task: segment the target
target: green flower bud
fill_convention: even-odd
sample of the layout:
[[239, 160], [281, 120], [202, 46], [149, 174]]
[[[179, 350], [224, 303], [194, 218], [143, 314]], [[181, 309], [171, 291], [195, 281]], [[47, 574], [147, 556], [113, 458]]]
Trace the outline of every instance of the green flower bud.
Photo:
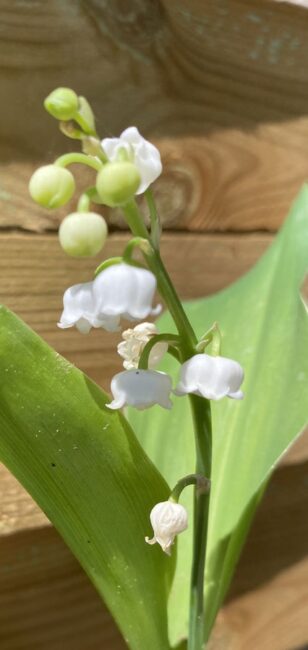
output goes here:
[[76, 257], [84, 257], [96, 255], [104, 246], [108, 231], [105, 219], [101, 216], [92, 212], [84, 213], [80, 212], [76, 212], [68, 215], [62, 222], [59, 229], [59, 238], [61, 246], [67, 254]]
[[47, 208], [57, 208], [66, 204], [71, 198], [75, 190], [75, 182], [72, 173], [67, 169], [52, 164], [41, 167], [35, 171], [30, 180], [29, 185], [29, 192], [34, 201]]
[[72, 90], [68, 88], [58, 88], [52, 92], [48, 96], [44, 101], [44, 106], [47, 111], [56, 119], [65, 121], [73, 119], [79, 107], [79, 102], [77, 94]]
[[98, 174], [96, 184], [97, 191], [100, 196], [103, 203], [111, 207], [122, 205], [128, 202], [135, 194], [139, 187], [141, 179], [138, 169], [132, 162], [110, 162], [104, 165], [104, 166]]

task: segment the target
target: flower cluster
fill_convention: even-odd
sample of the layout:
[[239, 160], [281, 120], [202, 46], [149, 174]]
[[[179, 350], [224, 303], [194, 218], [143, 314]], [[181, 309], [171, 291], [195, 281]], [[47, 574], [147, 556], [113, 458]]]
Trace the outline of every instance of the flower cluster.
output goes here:
[[[121, 319], [132, 321], [142, 320], [150, 315], [157, 315], [161, 309], [160, 304], [153, 309], [152, 303], [156, 288], [156, 279], [151, 271], [124, 263], [117, 263], [109, 266], [100, 272], [93, 281], [76, 285], [67, 289], [64, 295], [64, 309], [58, 324], [62, 329], [75, 325], [80, 332], [87, 333], [93, 328], [103, 328], [108, 331], [118, 331]], [[141, 353], [145, 345], [156, 332], [155, 326], [149, 323], [142, 323], [133, 329], [126, 330], [123, 334], [124, 341], [118, 345], [118, 352], [123, 357], [126, 370], [115, 375], [110, 388], [114, 398], [108, 407], [112, 409], [119, 409], [126, 405], [133, 406], [138, 409], [145, 409], [157, 403], [165, 408], [171, 408], [170, 395], [172, 391], [172, 379], [165, 373], [150, 369], [144, 370], [137, 369]], [[210, 356], [204, 353], [195, 355], [183, 363], [181, 367], [179, 381], [173, 393], [179, 397], [191, 393], [208, 399], [219, 400], [226, 396], [233, 399], [242, 399], [243, 394], [240, 388], [244, 378], [243, 370], [236, 361], [219, 356]], [[166, 351], [168, 346], [164, 341], [153, 346], [150, 366], [158, 362]]]
[[[102, 328], [110, 332], [119, 331], [123, 321], [135, 323], [156, 315], [161, 312], [161, 305], [153, 306], [157, 283], [155, 274], [132, 260], [132, 250], [138, 244], [151, 268], [157, 271], [161, 287], [165, 281], [165, 291], [160, 290], [166, 303], [170, 300], [171, 312], [178, 327], [179, 335], [158, 334], [155, 324], [143, 322], [124, 331], [117, 349], [123, 360], [124, 371], [115, 375], [111, 382], [112, 401], [106, 407], [116, 411], [127, 405], [143, 410], [157, 404], [166, 409], [172, 408], [171, 393], [179, 397], [192, 394], [211, 400], [219, 400], [225, 397], [237, 400], [244, 398], [241, 387], [244, 377], [243, 369], [236, 361], [221, 356], [213, 338], [218, 332], [215, 324], [197, 345], [194, 333], [188, 347], [181, 345], [191, 325], [182, 326], [186, 317], [168, 279], [157, 251], [159, 245], [160, 225], [151, 194], [147, 192], [147, 200], [151, 216], [151, 232], [149, 233], [139, 213], [134, 197], [145, 192], [161, 173], [162, 165], [159, 151], [141, 135], [136, 127], [129, 127], [117, 138], [98, 139], [93, 112], [86, 99], [78, 96], [71, 89], [58, 88], [45, 99], [45, 109], [60, 122], [60, 129], [68, 136], [82, 141], [83, 153], [64, 154], [51, 165], [44, 166], [34, 173], [29, 184], [29, 191], [34, 200], [44, 207], [54, 208], [65, 205], [72, 197], [76, 188], [73, 174], [65, 167], [72, 163], [84, 163], [96, 171], [96, 183], [81, 195], [76, 211], [64, 218], [59, 230], [60, 245], [70, 255], [79, 257], [96, 255], [104, 245], [107, 235], [107, 226], [103, 217], [89, 210], [91, 201], [111, 207], [122, 206], [135, 237], [124, 251], [123, 257], [107, 260], [100, 265], [93, 280], [70, 287], [64, 292], [63, 311], [58, 324], [60, 328], [76, 327], [81, 333], [87, 334], [93, 328]], [[158, 543], [169, 556], [176, 536], [188, 527], [187, 511], [177, 501], [182, 487], [176, 487], [167, 501], [156, 504], [151, 511], [150, 518], [154, 534], [153, 538], [145, 538], [148, 544]], [[153, 369], [167, 351], [171, 352], [181, 364], [177, 385], [173, 390], [172, 379], [167, 373]], [[197, 475], [190, 475], [176, 484], [185, 486], [196, 481]], [[199, 352], [212, 340], [212, 355]]]
[[[35, 171], [29, 182], [29, 191], [33, 199], [42, 206], [49, 208], [57, 208], [66, 204], [72, 197], [76, 188], [73, 174], [64, 167], [72, 162], [83, 162], [97, 170], [96, 187], [96, 197], [99, 203], [112, 207], [125, 205], [137, 195], [145, 192], [161, 173], [162, 165], [159, 150], [144, 138], [134, 126], [124, 130], [118, 138], [104, 138], [101, 142], [92, 135], [95, 131], [94, 116], [86, 100], [69, 89], [60, 88], [49, 95], [45, 101], [45, 107], [51, 115], [62, 121], [62, 128], [67, 135], [80, 138], [82, 133], [71, 126], [63, 127], [70, 119], [80, 123], [85, 131], [83, 135], [84, 149], [95, 155], [87, 156], [83, 154], [70, 154], [62, 156], [52, 164], [43, 166]], [[107, 226], [103, 217], [89, 210], [90, 198], [95, 195], [92, 188], [80, 198], [76, 212], [70, 214], [62, 221], [59, 232], [60, 245], [67, 254], [78, 257], [94, 256], [101, 250], [106, 240]]]

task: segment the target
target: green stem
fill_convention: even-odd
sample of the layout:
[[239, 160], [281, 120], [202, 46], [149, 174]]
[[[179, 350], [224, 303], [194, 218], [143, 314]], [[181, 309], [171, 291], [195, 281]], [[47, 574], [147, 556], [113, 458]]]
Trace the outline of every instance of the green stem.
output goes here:
[[[156, 277], [159, 291], [167, 306], [173, 318], [179, 333], [185, 358], [188, 358], [194, 354], [197, 340], [196, 336], [184, 310], [162, 261], [159, 252], [155, 250], [149, 255], [145, 254], [148, 265]], [[149, 234], [141, 216], [136, 202], [132, 200], [123, 207], [127, 222], [133, 234], [136, 236], [149, 239]]]
[[[194, 503], [194, 524], [193, 557], [191, 580], [190, 613], [188, 643], [187, 650], [203, 650], [204, 646], [204, 618], [205, 614], [204, 597], [204, 577], [209, 509], [209, 494], [200, 494], [196, 489]], [[195, 395], [190, 395], [190, 399], [196, 438], [196, 473], [205, 475], [209, 480], [211, 476], [211, 458], [212, 454], [211, 445], [211, 416], [209, 401]]]
[[89, 212], [90, 208], [91, 199], [88, 192], [85, 192], [80, 195], [77, 206], [77, 212], [84, 213], [85, 213]]
[[93, 202], [99, 204], [101, 203], [100, 198], [97, 192], [96, 187], [90, 187], [81, 194], [77, 205], [77, 212], [87, 212], [90, 210], [90, 206], [91, 202]]
[[149, 358], [151, 351], [156, 344], [160, 342], [175, 343], [175, 344], [180, 341], [180, 337], [175, 334], [164, 333], [160, 334], [154, 334], [151, 338], [146, 344], [141, 354], [138, 366], [141, 369], [147, 369], [148, 367]]
[[150, 214], [151, 226], [151, 238], [153, 245], [156, 250], [159, 250], [159, 245], [161, 233], [161, 225], [159, 216], [157, 211], [156, 206], [152, 192], [149, 188], [145, 193], [145, 196], [149, 210]]
[[[204, 577], [208, 523], [209, 507], [209, 495], [195, 489], [193, 558], [191, 580], [190, 618], [189, 627], [188, 650], [202, 650], [204, 646]], [[156, 276], [159, 291], [171, 314], [178, 330], [183, 361], [187, 360], [196, 353], [196, 336], [183, 308], [162, 261], [158, 250], [154, 250], [151, 255], [145, 255], [149, 267]], [[190, 399], [194, 424], [196, 448], [196, 473], [211, 478], [211, 418], [209, 401], [195, 395], [190, 395]], [[135, 236], [149, 238], [149, 234], [134, 200], [123, 207], [129, 227]]]
[[123, 254], [123, 260], [129, 263], [132, 261], [134, 251], [137, 247], [144, 253], [151, 255], [152, 247], [148, 239], [149, 238], [133, 237], [128, 243], [125, 247]]
[[204, 476], [200, 474], [191, 474], [187, 475], [178, 481], [176, 485], [171, 492], [169, 499], [169, 501], [173, 501], [177, 503], [182, 492], [186, 487], [191, 485], [195, 485], [197, 490], [198, 494], [205, 494], [209, 492], [210, 486], [210, 481]]
[[109, 267], [113, 265], [119, 264], [123, 262], [123, 258], [118, 256], [117, 257], [109, 258], [105, 260], [96, 268], [94, 273], [94, 277], [96, 277], [103, 271]]
[[56, 165], [61, 167], [65, 167], [71, 164], [75, 164], [76, 163], [80, 164], [84, 164], [96, 170], [96, 171], [100, 171], [103, 165], [104, 164], [93, 157], [88, 156], [88, 155], [76, 152], [65, 154], [59, 157], [54, 163]]

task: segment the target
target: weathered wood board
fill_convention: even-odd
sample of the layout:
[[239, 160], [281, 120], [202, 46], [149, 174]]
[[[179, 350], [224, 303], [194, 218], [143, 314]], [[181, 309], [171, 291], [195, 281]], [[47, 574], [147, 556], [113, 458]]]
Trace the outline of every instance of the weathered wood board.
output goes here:
[[61, 213], [48, 213], [34, 206], [26, 193], [28, 178], [38, 165], [51, 160], [73, 144], [58, 133], [56, 123], [42, 108], [43, 98], [56, 86], [69, 84], [93, 103], [101, 136], [117, 134], [130, 124], [135, 124], [161, 148], [166, 174], [157, 182], [157, 192], [165, 224], [170, 228], [214, 231], [275, 230], [282, 221], [293, 198], [308, 175], [308, 15], [304, 7], [289, 3], [248, 0], [133, 0], [106, 2], [98, 0], [35, 1], [1, 0], [0, 73], [2, 100], [0, 107], [0, 226], [10, 228], [15, 226], [38, 232], [55, 228]]
[[[58, 132], [56, 123], [43, 111], [42, 100], [55, 86], [68, 85], [91, 100], [102, 137], [116, 134], [132, 123], [161, 149], [165, 172], [154, 189], [165, 226], [171, 231], [163, 239], [163, 255], [181, 296], [188, 299], [218, 291], [248, 269], [266, 249], [308, 173], [308, 3], [261, 0], [117, 0], [110, 2], [97, 0], [1, 0], [0, 11], [0, 301], [8, 305], [53, 346], [108, 390], [111, 375], [121, 367], [115, 352], [118, 336], [95, 331], [88, 337], [56, 329], [64, 288], [90, 278], [97, 260], [80, 261], [67, 258], [61, 251], [54, 233], [67, 208], [52, 213], [33, 204], [26, 190], [31, 173], [39, 166], [76, 146]], [[124, 650], [124, 645], [107, 611], [67, 548], [36, 505], [4, 467], [0, 467], [0, 650]], [[302, 437], [276, 473], [256, 519], [230, 595], [218, 619], [211, 650], [303, 650], [308, 648], [307, 470], [308, 438]], [[104, 255], [118, 254], [128, 236], [116, 233], [109, 238]], [[79, 189], [85, 187], [94, 177], [75, 166]], [[118, 216], [104, 210], [112, 229], [125, 226]]]
[[[0, 465], [0, 491], [2, 518], [0, 533], [0, 650], [86, 650], [122, 650], [126, 647], [100, 599], [57, 533], [14, 478]], [[307, 508], [308, 504], [307, 485], [308, 439], [307, 434], [297, 444], [276, 472], [258, 513], [238, 568], [232, 590], [218, 618], [209, 650], [303, 650], [307, 647], [308, 631], [307, 613], [308, 581], [307, 537], [308, 533]]]
[[[55, 235], [32, 236], [3, 234], [0, 238], [0, 300], [19, 315], [52, 346], [91, 376], [95, 380], [106, 388], [113, 373], [121, 367], [121, 359], [115, 353], [116, 344], [119, 340], [119, 335], [108, 334], [102, 330], [92, 331], [90, 336], [81, 335], [77, 330], [60, 330], [56, 325], [62, 310], [62, 297], [65, 289], [74, 284], [90, 280], [96, 267], [103, 258], [121, 254], [127, 235], [115, 235], [110, 237], [101, 257], [97, 256], [95, 260], [81, 260], [70, 258], [63, 253]], [[232, 235], [221, 236], [169, 234], [163, 237], [162, 253], [168, 269], [182, 298], [189, 299], [208, 294], [220, 289], [234, 280], [254, 263], [269, 244], [272, 238], [265, 234], [236, 237]]]
[[[0, 468], [0, 650], [100, 650], [124, 650], [124, 645], [108, 613], [62, 540], [48, 523], [45, 516], [5, 468]], [[212, 650], [244, 650], [248, 647], [270, 650], [294, 650], [305, 643], [308, 637], [306, 614], [308, 562], [306, 555], [307, 525], [307, 487], [308, 437], [299, 440], [276, 474], [253, 528], [229, 598], [218, 619]], [[108, 390], [111, 375], [121, 366], [114, 350], [118, 337], [94, 331], [90, 336], [83, 336], [74, 331], [64, 332], [56, 328], [63, 291], [70, 284], [89, 279], [97, 260], [73, 260], [62, 254], [55, 235], [1, 234], [0, 239], [0, 298], [59, 351], [69, 358]], [[222, 288], [244, 272], [255, 262], [273, 239], [269, 234], [245, 235], [184, 235], [179, 233], [166, 235], [163, 240], [163, 255], [176, 286], [183, 298], [193, 298]], [[105, 255], [119, 254], [127, 235], [114, 235], [108, 239]]]

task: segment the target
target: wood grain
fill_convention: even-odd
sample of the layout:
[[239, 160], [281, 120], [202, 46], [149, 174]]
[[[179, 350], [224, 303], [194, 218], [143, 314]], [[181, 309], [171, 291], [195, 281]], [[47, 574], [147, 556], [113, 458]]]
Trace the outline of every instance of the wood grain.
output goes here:
[[[125, 646], [107, 611], [102, 605], [97, 594], [57, 533], [15, 479], [0, 465], [0, 502], [9, 514], [0, 535], [0, 636], [1, 650], [119, 650], [124, 650]], [[307, 546], [308, 525], [307, 516], [308, 435], [301, 438], [276, 472], [257, 515], [240, 562], [233, 585], [226, 604], [219, 615], [209, 650], [245, 650], [248, 646], [256, 650], [305, 650], [308, 636], [308, 624], [306, 614], [308, 592], [307, 581], [308, 569]]]
[[[117, 134], [129, 124], [135, 124], [161, 148], [166, 173], [158, 181], [156, 191], [164, 222], [167, 227], [200, 231], [232, 231], [274, 230], [279, 226], [300, 186], [307, 177], [308, 163], [308, 38], [308, 16], [305, 8], [294, 4], [251, 0], [192, 0], [128, 0], [109, 3], [98, 0], [36, 1], [1, 0], [0, 79], [4, 100], [0, 106], [0, 135], [2, 142], [0, 157], [0, 227], [5, 228], [17, 227], [38, 233], [55, 228], [64, 212], [49, 213], [33, 205], [27, 193], [27, 180], [37, 166], [51, 160], [71, 145], [57, 131], [56, 123], [42, 109], [42, 99], [56, 86], [69, 84], [93, 103], [101, 135]], [[109, 215], [111, 223], [119, 224], [119, 215]], [[86, 181], [79, 171], [80, 186]]]
[[[116, 344], [119, 340], [119, 334], [109, 335], [102, 330], [93, 331], [90, 336], [82, 335], [75, 330], [60, 330], [56, 325], [62, 310], [62, 297], [65, 289], [74, 284], [92, 279], [94, 270], [102, 258], [98, 256], [95, 260], [81, 260], [70, 258], [63, 253], [55, 235], [46, 235], [36, 236], [1, 234], [0, 239], [0, 291], [1, 301], [18, 314], [53, 347], [83, 370], [104, 387], [109, 387], [110, 376], [121, 367], [120, 359], [115, 353]], [[236, 237], [232, 235], [184, 235], [180, 234], [167, 234], [163, 239], [162, 254], [173, 280], [183, 299], [190, 299], [217, 291], [233, 281], [253, 264], [271, 242], [271, 236], [265, 234]], [[123, 235], [109, 236], [107, 245], [103, 252], [103, 258], [121, 254], [127, 237]]]
[[[0, 650], [124, 650], [124, 644], [107, 611], [62, 540], [30, 497], [4, 467], [0, 465]], [[218, 619], [210, 650], [243, 650], [247, 648], [273, 650], [294, 650], [306, 642], [308, 634], [305, 612], [308, 566], [306, 542], [307, 536], [307, 490], [308, 436], [302, 437], [284, 460], [274, 479], [254, 525], [229, 598]], [[113, 349], [117, 339], [96, 331], [89, 337], [57, 330], [55, 324], [61, 308], [61, 297], [66, 286], [90, 278], [97, 261], [69, 259], [62, 253], [55, 235], [28, 236], [24, 234], [1, 234], [0, 239], [0, 298], [59, 351], [72, 360], [101, 384], [108, 388], [110, 377], [120, 366]], [[180, 233], [166, 235], [163, 240], [163, 254], [173, 279], [183, 298], [194, 298], [224, 287], [245, 271], [256, 261], [272, 240], [271, 235], [184, 235]], [[109, 238], [105, 256], [121, 253], [127, 235], [115, 235]]]
[[[69, 259], [61, 251], [54, 233], [62, 217], [76, 204], [52, 213], [37, 206], [28, 197], [27, 184], [34, 169], [75, 146], [58, 133], [55, 122], [42, 109], [43, 98], [56, 86], [69, 85], [92, 101], [101, 135], [116, 135], [129, 124], [134, 124], [161, 149], [165, 170], [154, 189], [164, 224], [169, 230], [186, 231], [165, 235], [162, 254], [181, 296], [187, 300], [222, 289], [253, 265], [272, 240], [270, 232], [277, 230], [302, 183], [306, 180], [308, 167], [308, 22], [307, 3], [258, 0], [155, 0], [65, 0], [26, 0], [2, 0], [0, 8], [0, 78], [2, 97], [0, 111], [0, 300], [9, 306], [54, 347], [108, 390], [111, 375], [122, 367], [114, 349], [119, 337], [96, 331], [88, 337], [56, 329], [65, 287], [90, 278], [98, 260], [84, 261]], [[5, 468], [0, 465], [0, 650], [124, 650], [125, 646], [108, 613], [68, 549], [31, 498]], [[276, 472], [253, 527], [230, 594], [220, 614], [209, 650], [307, 650], [308, 644], [307, 602], [308, 598], [307, 507], [308, 435], [299, 440]], [[120, 253], [127, 235], [115, 234], [109, 238], [104, 257]], [[92, 175], [75, 166], [78, 190], [91, 183]], [[104, 210], [112, 229], [125, 228], [118, 212]]]

